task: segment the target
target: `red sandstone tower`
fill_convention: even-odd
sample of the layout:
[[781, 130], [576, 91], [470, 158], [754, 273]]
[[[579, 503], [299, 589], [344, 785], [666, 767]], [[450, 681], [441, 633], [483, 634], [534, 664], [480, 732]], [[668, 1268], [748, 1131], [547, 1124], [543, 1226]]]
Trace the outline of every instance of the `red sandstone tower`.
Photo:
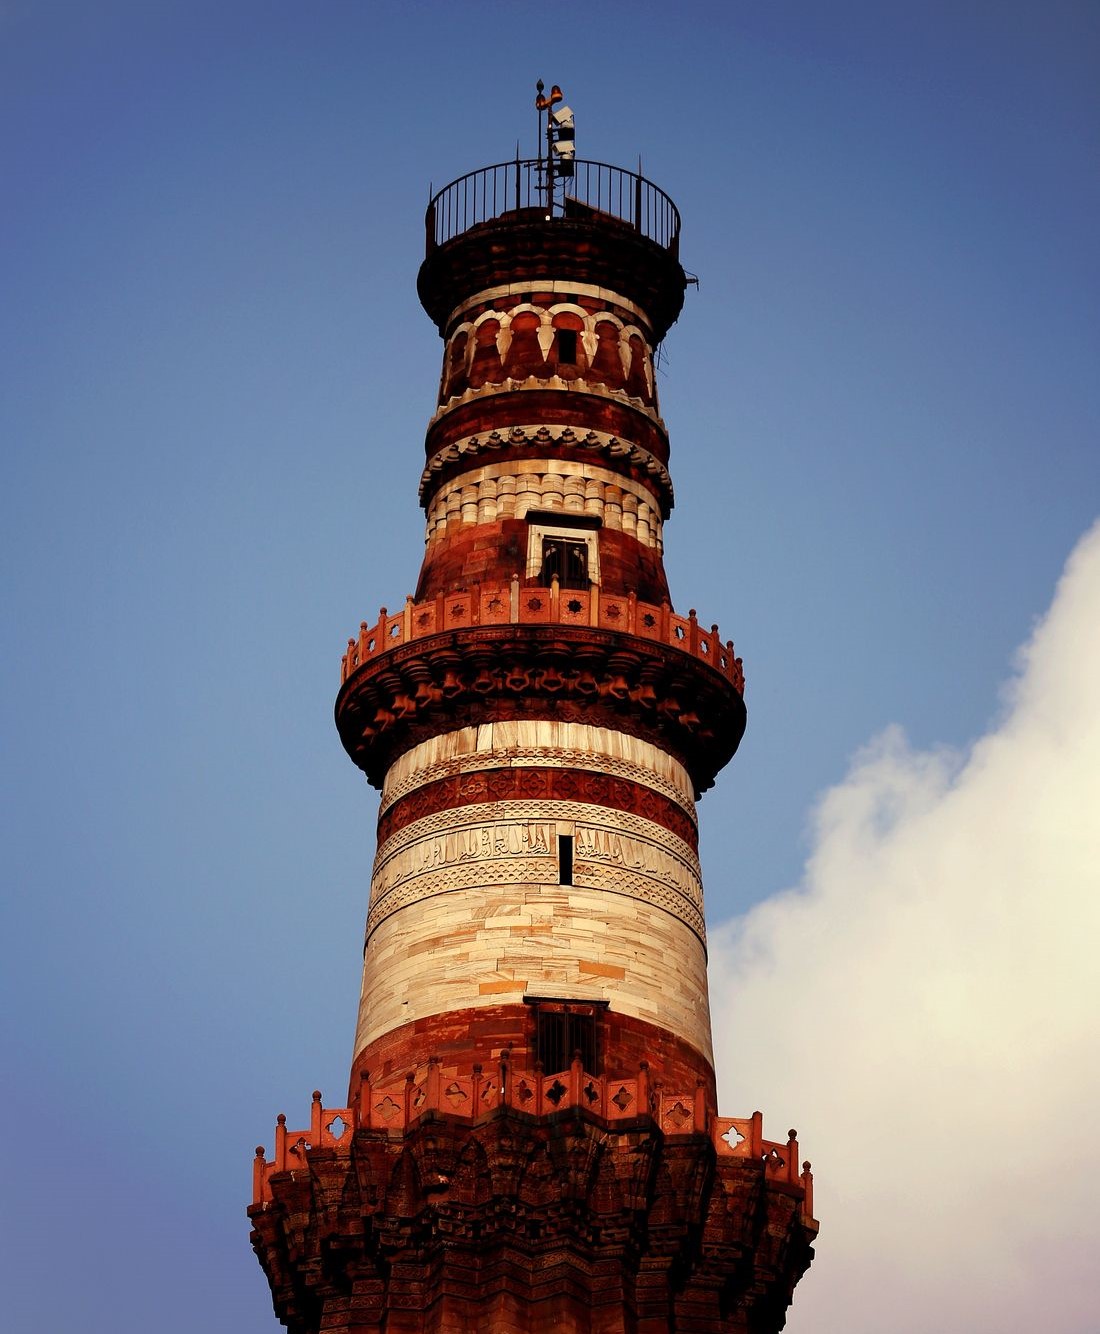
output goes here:
[[[548, 151], [546, 158], [486, 168], [455, 181], [431, 200], [418, 295], [445, 343], [439, 401], [428, 427], [420, 495], [427, 517], [426, 551], [415, 596], [349, 641], [335, 715], [344, 748], [382, 794], [366, 927], [362, 994], [347, 1106], [326, 1109], [315, 1092], [309, 1129], [289, 1132], [280, 1116], [273, 1162], [257, 1150], [251, 1234], [281, 1321], [297, 1334], [395, 1334], [415, 1331], [610, 1334], [779, 1330], [816, 1234], [808, 1165], [800, 1169], [797, 1140], [764, 1140], [759, 1112], [744, 1120], [717, 1116], [695, 801], [735, 751], [745, 727], [741, 662], [718, 632], [672, 610], [662, 561], [663, 525], [672, 507], [668, 436], [658, 410], [653, 355], [684, 302], [677, 209], [664, 193], [637, 174]], [[551, 120], [566, 120], [551, 94]]]

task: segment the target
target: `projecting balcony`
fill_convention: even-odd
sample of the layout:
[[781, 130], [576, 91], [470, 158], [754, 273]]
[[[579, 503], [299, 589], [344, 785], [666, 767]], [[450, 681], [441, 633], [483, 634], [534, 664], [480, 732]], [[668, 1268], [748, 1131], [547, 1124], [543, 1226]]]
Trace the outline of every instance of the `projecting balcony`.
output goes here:
[[800, 1223], [816, 1235], [818, 1225], [813, 1215], [813, 1179], [809, 1161], [801, 1164], [796, 1131], [790, 1130], [786, 1141], [765, 1140], [760, 1111], [747, 1118], [723, 1118], [707, 1105], [701, 1087], [674, 1092], [652, 1086], [644, 1064], [633, 1077], [595, 1076], [585, 1072], [578, 1058], [566, 1070], [548, 1074], [512, 1075], [505, 1060], [490, 1072], [476, 1066], [470, 1075], [445, 1076], [434, 1058], [418, 1080], [413, 1073], [388, 1082], [361, 1081], [356, 1106], [324, 1108], [320, 1092], [314, 1092], [310, 1128], [288, 1131], [285, 1116], [277, 1118], [274, 1159], [268, 1162], [263, 1147], [257, 1148], [253, 1166], [253, 1214], [264, 1211], [273, 1201], [273, 1178], [298, 1171], [308, 1177], [310, 1152], [323, 1151], [350, 1159], [356, 1134], [373, 1130], [398, 1141], [421, 1124], [443, 1119], [477, 1125], [511, 1113], [540, 1118], [570, 1111], [610, 1130], [630, 1131], [645, 1123], [658, 1127], [666, 1140], [706, 1137], [712, 1143], [719, 1167], [733, 1159], [760, 1174], [766, 1188], [778, 1188], [796, 1196]]
[[659, 343], [681, 311], [687, 278], [679, 262], [680, 214], [669, 195], [639, 174], [601, 163], [577, 159], [573, 176], [548, 180], [545, 162], [517, 160], [483, 168], [456, 179], [432, 197], [426, 213], [426, 255], [418, 277], [419, 298], [443, 335], [457, 307], [478, 293], [504, 286], [517, 291], [537, 291], [548, 281], [585, 288], [616, 294], [645, 312], [653, 344]]
[[660, 606], [639, 601], [634, 595], [607, 594], [595, 586], [583, 590], [561, 589], [555, 577], [549, 588], [525, 586], [516, 578], [500, 586], [481, 585], [415, 604], [410, 596], [402, 610], [392, 615], [383, 607], [376, 624], [361, 623], [358, 637], [350, 639], [340, 667], [343, 683], [360, 667], [399, 645], [440, 633], [480, 626], [549, 624], [610, 630], [665, 644], [689, 655], [720, 672], [743, 696], [745, 681], [741, 659], [735, 655], [732, 640], [722, 644], [717, 624], [708, 631], [700, 626], [693, 609], [687, 617], [676, 615], [666, 603]]

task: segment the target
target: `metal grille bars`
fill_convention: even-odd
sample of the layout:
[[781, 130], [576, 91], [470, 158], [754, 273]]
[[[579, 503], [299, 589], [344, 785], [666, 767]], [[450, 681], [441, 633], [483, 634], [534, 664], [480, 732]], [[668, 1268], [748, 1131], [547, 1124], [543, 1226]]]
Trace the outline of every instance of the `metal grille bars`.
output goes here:
[[548, 206], [546, 162], [542, 159], [514, 160], [479, 169], [455, 180], [434, 195], [426, 209], [426, 252], [479, 225], [527, 209], [543, 209], [545, 216], [579, 217], [590, 209], [630, 225], [648, 239], [677, 255], [680, 229], [680, 213], [667, 194], [639, 174], [599, 162], [576, 159], [574, 176], [553, 180], [555, 198]]

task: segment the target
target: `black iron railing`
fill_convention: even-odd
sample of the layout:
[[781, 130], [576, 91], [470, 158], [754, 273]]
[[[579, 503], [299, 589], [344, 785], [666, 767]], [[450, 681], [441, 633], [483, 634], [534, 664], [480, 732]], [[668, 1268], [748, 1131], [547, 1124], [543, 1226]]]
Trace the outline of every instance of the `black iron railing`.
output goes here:
[[508, 161], [477, 170], [455, 180], [434, 195], [425, 214], [427, 252], [478, 225], [521, 210], [542, 208], [546, 217], [583, 216], [589, 209], [624, 222], [658, 245], [678, 254], [680, 216], [677, 207], [665, 192], [639, 174], [602, 163], [577, 159], [573, 176], [548, 180], [545, 159]]

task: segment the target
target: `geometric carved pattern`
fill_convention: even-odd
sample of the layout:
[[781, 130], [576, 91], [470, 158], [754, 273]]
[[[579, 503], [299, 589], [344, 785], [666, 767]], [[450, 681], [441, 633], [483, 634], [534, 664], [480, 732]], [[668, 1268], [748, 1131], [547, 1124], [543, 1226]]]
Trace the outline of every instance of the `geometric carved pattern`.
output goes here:
[[[484, 865], [467, 863], [442, 870], [422, 873], [377, 897], [368, 914], [364, 940], [368, 943], [377, 926], [400, 910], [443, 894], [489, 886], [555, 884], [554, 864], [547, 859], [541, 862], [533, 860], [493, 861], [490, 874]], [[687, 927], [706, 947], [706, 928], [703, 914], [686, 894], [642, 873], [612, 869], [586, 862], [576, 862], [574, 868], [575, 887], [563, 887], [562, 893], [580, 898], [596, 892], [613, 894], [660, 909]]]
[[[691, 799], [689, 781], [680, 766], [662, 753], [662, 757], [675, 765], [673, 772], [682, 776], [683, 787], [655, 769], [601, 750], [598, 736], [592, 737], [594, 729], [588, 728], [585, 735], [592, 738], [587, 749], [577, 745], [501, 745], [494, 736], [492, 749], [472, 749], [405, 770], [406, 765], [417, 757], [419, 748], [406, 753], [387, 775], [380, 806], [381, 812], [421, 787], [449, 777], [516, 765], [523, 767], [558, 767], [596, 772], [610, 779], [617, 778], [652, 789], [680, 806], [695, 825], [696, 821], [695, 802]], [[642, 743], [634, 742], [636, 748], [641, 751]]]
[[399, 1129], [384, 1125], [356, 1131], [343, 1146], [305, 1149], [306, 1162], [273, 1172], [260, 1162], [262, 1198], [250, 1208], [252, 1243], [271, 1286], [276, 1315], [293, 1334], [377, 1334], [390, 1330], [491, 1331], [624, 1334], [644, 1328], [648, 1334], [755, 1334], [782, 1329], [795, 1284], [811, 1262], [817, 1225], [808, 1212], [806, 1187], [769, 1174], [759, 1157], [716, 1154], [708, 1134], [677, 1135], [690, 1107], [665, 1111], [663, 1127], [645, 1106], [625, 1120], [601, 1119], [581, 1104], [564, 1116], [548, 1104], [540, 1117], [520, 1109], [501, 1106], [476, 1120], [436, 1115]]
[[688, 653], [638, 636], [584, 626], [504, 623], [417, 638], [369, 658], [349, 674], [337, 699], [336, 721], [346, 751], [374, 785], [380, 787], [391, 763], [403, 752], [445, 730], [516, 720], [544, 718], [603, 727], [642, 739], [671, 754], [688, 768], [697, 792], [705, 791], [737, 748], [745, 726], [745, 710], [738, 682]]
[[698, 829], [681, 807], [646, 787], [598, 772], [587, 772], [564, 768], [523, 768], [507, 767], [450, 777], [423, 786], [391, 807], [378, 820], [378, 838], [380, 846], [397, 830], [436, 811], [453, 811], [479, 802], [521, 799], [568, 800], [610, 807], [618, 812], [633, 813], [660, 824], [696, 850]]
[[523, 884], [556, 884], [558, 877], [554, 831], [558, 820], [575, 822], [575, 857], [572, 882], [576, 889], [611, 892], [656, 906], [683, 922], [705, 943], [701, 879], [698, 861], [691, 847], [655, 823], [605, 808], [598, 819], [591, 806], [557, 801], [522, 801], [467, 807], [465, 823], [457, 823], [452, 812], [440, 811], [400, 830], [379, 848], [373, 877], [367, 927], [368, 940], [377, 925], [400, 909], [434, 896], [466, 888]]
[[[396, 884], [388, 869], [395, 860], [407, 874], [411, 873], [413, 848], [423, 860], [415, 870], [429, 870], [456, 863], [516, 856], [556, 856], [555, 823], [564, 821], [574, 825], [576, 855], [656, 875], [689, 896], [697, 906], [702, 907], [700, 866], [695, 847], [660, 824], [629, 812], [560, 800], [519, 800], [480, 803], [463, 808], [461, 819], [449, 810], [436, 811], [398, 830], [377, 849], [372, 876], [374, 886]], [[649, 864], [640, 848], [653, 848], [662, 860]]]
[[[607, 488], [619, 487], [618, 506], [621, 513], [624, 494], [638, 503], [627, 515], [628, 531], [635, 532], [633, 513], [642, 512], [647, 546], [660, 544], [662, 509], [666, 515], [672, 499], [672, 488], [667, 469], [648, 452], [604, 432], [589, 431], [578, 435], [568, 426], [554, 434], [544, 427], [515, 427], [504, 435], [495, 431], [454, 442], [432, 460], [429, 469], [462, 460], [463, 472], [452, 471], [451, 478], [429, 497], [425, 488], [428, 540], [437, 540], [460, 523], [461, 499], [455, 494], [498, 475], [491, 465], [492, 451], [515, 450], [528, 443], [537, 444], [542, 452], [552, 444], [596, 454], [601, 451], [635, 464], [652, 477], [658, 488], [658, 495], [642, 484], [631, 481], [627, 475], [569, 460], [559, 460], [551, 471], [544, 454], [523, 468], [511, 467], [508, 472], [527, 476], [537, 487], [523, 506], [515, 505], [515, 488], [504, 495], [509, 504], [499, 504], [496, 489], [476, 497], [491, 504], [482, 522], [504, 517], [522, 518], [526, 509], [546, 507], [544, 496], [562, 495], [563, 478], [572, 475], [598, 484], [581, 494], [595, 503], [595, 508], [586, 507], [584, 512], [601, 516], [613, 495]], [[470, 476], [473, 467], [480, 466], [477, 476]], [[433, 476], [432, 472], [425, 472], [425, 482]], [[621, 520], [613, 526], [624, 526]]]
[[[600, 310], [613, 310], [635, 322], [647, 323], [647, 317], [644, 311], [625, 294], [571, 279], [566, 283], [551, 282], [544, 290], [561, 295], [568, 294], [568, 299], [575, 301], [579, 296], [597, 299]], [[531, 288], [531, 283], [497, 284], [464, 297], [446, 319], [445, 326], [449, 331], [462, 321], [475, 322], [494, 304], [500, 304], [502, 298], [512, 297], [525, 301]], [[512, 303], [504, 302], [504, 308], [510, 309]]]

